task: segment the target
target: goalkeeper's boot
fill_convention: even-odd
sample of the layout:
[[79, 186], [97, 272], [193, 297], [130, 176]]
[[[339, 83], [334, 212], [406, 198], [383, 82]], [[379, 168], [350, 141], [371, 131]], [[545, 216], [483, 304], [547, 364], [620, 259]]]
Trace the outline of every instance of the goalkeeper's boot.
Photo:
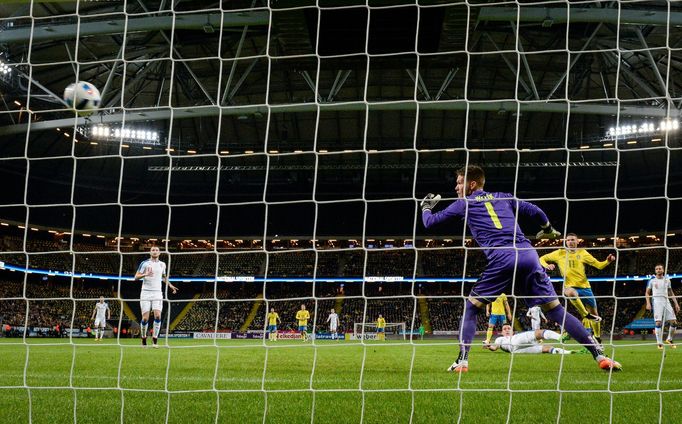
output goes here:
[[674, 344], [672, 340], [668, 339], [666, 339], [665, 342], [665, 344], [669, 345], [671, 349], [676, 349], [677, 346]]
[[561, 336], [560, 340], [563, 344], [564, 343], [569, 340], [570, 340], [571, 336], [566, 332], [564, 331]]
[[147, 346], [147, 339], [146, 337], [142, 337], [141, 339], [142, 343], [142, 346], [145, 347]]
[[154, 338], [152, 339], [153, 343], [153, 348], [158, 349], [159, 347], [158, 343], [158, 339], [156, 338]]
[[601, 369], [606, 370], [620, 371], [623, 369], [622, 368], [621, 364], [605, 356], [601, 356], [597, 358], [598, 364]]
[[456, 361], [446, 370], [449, 372], [464, 373], [468, 372], [468, 361]]

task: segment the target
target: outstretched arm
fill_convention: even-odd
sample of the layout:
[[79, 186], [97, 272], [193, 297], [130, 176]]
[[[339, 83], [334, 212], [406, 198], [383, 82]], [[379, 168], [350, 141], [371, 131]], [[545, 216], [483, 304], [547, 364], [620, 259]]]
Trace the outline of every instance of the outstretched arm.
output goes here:
[[495, 344], [484, 344], [483, 348], [491, 351], [495, 351], [499, 349], [499, 346]]
[[541, 256], [539, 259], [542, 266], [546, 269], [551, 271], [555, 269], [554, 263], [558, 262], [557, 255], [564, 253], [562, 249], [560, 250], [556, 250]]
[[584, 263], [600, 270], [603, 269], [615, 260], [615, 256], [610, 253], [604, 261], [599, 261], [588, 252], [586, 250], [583, 256], [583, 261]]
[[426, 208], [422, 206], [422, 220], [425, 227], [428, 228], [439, 223], [450, 219], [454, 217], [460, 217], [464, 216], [466, 207], [464, 199], [459, 199], [451, 204], [443, 210], [435, 213], [431, 212], [431, 208]]
[[535, 220], [539, 225], [543, 225], [550, 222], [545, 212], [541, 208], [534, 204], [530, 202], [520, 200], [516, 200], [516, 207], [519, 214], [529, 217]]

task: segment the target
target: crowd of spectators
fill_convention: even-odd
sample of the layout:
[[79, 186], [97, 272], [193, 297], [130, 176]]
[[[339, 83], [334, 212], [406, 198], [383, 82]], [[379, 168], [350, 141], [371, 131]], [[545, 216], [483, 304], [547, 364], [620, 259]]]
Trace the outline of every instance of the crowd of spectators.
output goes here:
[[[192, 305], [174, 329], [181, 330], [256, 330], [264, 328], [267, 309], [274, 306], [282, 318], [282, 329], [295, 329], [294, 315], [303, 302], [308, 306], [318, 327], [323, 325], [331, 308], [339, 309], [341, 331], [351, 331], [355, 322], [373, 323], [381, 312], [388, 322], [404, 323], [415, 330], [422, 322], [433, 331], [457, 331], [469, 283], [425, 283], [368, 281], [364, 283], [233, 283], [221, 282], [183, 286], [184, 301], [174, 306], [175, 314], [186, 305]], [[311, 277], [411, 276], [441, 278], [446, 277], [477, 276], [485, 268], [486, 260], [481, 249], [452, 247], [429, 249], [378, 249], [268, 251], [200, 252], [185, 248], [162, 255], [172, 276], [267, 276], [272, 278]], [[112, 317], [120, 317], [122, 304], [112, 283], [95, 280], [35, 276], [21, 279], [0, 277], [0, 317], [3, 324], [15, 326], [54, 327], [63, 323], [80, 327], [91, 325], [90, 318], [96, 299], [103, 294], [112, 309]], [[91, 274], [131, 275], [148, 254], [144, 249], [115, 251], [99, 240], [70, 242], [40, 238], [34, 239], [8, 235], [0, 238], [0, 261], [34, 268]], [[592, 254], [601, 260], [611, 253], [617, 253], [617, 262], [601, 270], [587, 266], [590, 277], [610, 277], [616, 275], [649, 275], [658, 262], [668, 263], [668, 273], [682, 272], [682, 249], [645, 246], [633, 242], [615, 249], [607, 245], [590, 248]], [[596, 281], [593, 285], [605, 331], [620, 331], [636, 316], [642, 315], [644, 285], [642, 280], [624, 283]], [[516, 318], [521, 326], [528, 327], [525, 304], [520, 300], [511, 298]], [[487, 320], [483, 313], [479, 317], [479, 330], [485, 329]], [[549, 252], [554, 247], [542, 247], [540, 254]]]
[[[179, 330], [196, 331], [217, 329], [223, 331], [256, 330], [263, 329], [268, 308], [275, 308], [282, 318], [281, 330], [293, 330], [296, 326], [294, 316], [302, 303], [311, 311], [311, 321], [316, 323], [317, 328], [326, 328], [325, 322], [331, 308], [335, 308], [340, 315], [340, 331], [352, 331], [355, 323], [374, 323], [379, 314], [383, 314], [387, 322], [406, 323], [407, 328], [417, 329], [422, 323], [422, 317], [427, 316], [426, 326], [433, 331], [458, 331], [468, 284], [422, 283], [416, 286], [408, 282], [320, 283], [314, 286], [309, 283], [233, 283], [218, 282], [223, 287], [208, 283], [183, 286], [186, 296], [195, 294], [198, 298], [186, 300], [191, 306], [175, 328]], [[72, 287], [69, 280], [43, 277], [24, 280], [11, 279], [0, 281], [0, 318], [3, 325], [41, 327], [54, 327], [60, 324], [82, 328], [92, 325], [90, 317], [95, 303], [100, 296], [104, 296], [109, 304], [115, 321], [120, 316], [122, 304], [110, 283], [100, 283], [83, 279], [75, 279]], [[593, 284], [600, 313], [604, 320], [602, 326], [605, 332], [620, 331], [639, 314], [644, 314], [644, 283], [637, 281], [624, 283], [600, 282]], [[510, 305], [519, 324], [527, 329], [530, 325], [525, 315], [527, 309], [523, 300], [510, 296]], [[484, 331], [487, 321], [485, 315], [480, 313], [478, 329]], [[177, 313], [183, 308], [175, 307]]]
[[117, 321], [121, 313], [121, 301], [117, 299], [111, 286], [97, 283], [87, 283], [82, 280], [74, 280], [73, 288], [68, 279], [45, 278], [31, 278], [26, 280], [4, 279], [0, 281], [0, 320], [2, 325], [38, 327], [54, 328], [58, 325], [76, 328], [85, 328], [93, 324], [91, 318], [94, 307], [100, 296], [104, 296], [110, 308], [112, 319]]
[[196, 299], [191, 302], [190, 308], [184, 316], [176, 326], [174, 330], [185, 331], [219, 330], [224, 331], [239, 331], [246, 321], [254, 306], [258, 312], [262, 309], [261, 304], [262, 291], [258, 291], [255, 285], [250, 285], [243, 283], [226, 283], [230, 285], [212, 290], [205, 286]]

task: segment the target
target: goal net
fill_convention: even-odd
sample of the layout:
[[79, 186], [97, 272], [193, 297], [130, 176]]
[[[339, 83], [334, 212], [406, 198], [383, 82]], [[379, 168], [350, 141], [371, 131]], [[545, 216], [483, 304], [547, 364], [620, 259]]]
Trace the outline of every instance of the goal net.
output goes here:
[[[0, 358], [0, 422], [338, 422], [573, 422], [674, 421], [680, 402], [680, 358], [666, 339], [676, 340], [673, 316], [660, 329], [644, 293], [660, 264], [659, 282], [679, 295], [682, 275], [682, 154], [679, 132], [682, 100], [682, 6], [676, 1], [537, 1], [533, 2], [425, 0], [46, 1], [0, 3]], [[457, 200], [457, 169], [470, 164], [485, 168], [485, 189], [537, 204], [561, 234], [575, 233], [579, 246], [571, 260], [583, 263], [592, 292], [580, 281], [581, 306], [564, 295], [561, 255], [549, 273], [561, 304], [572, 314], [591, 313], [603, 319], [584, 323], [624, 372], [601, 372], [589, 355], [521, 355], [481, 349], [484, 341], [494, 343], [509, 317], [517, 334], [532, 327], [520, 278], [505, 288], [508, 303], [478, 317], [466, 374], [445, 372], [457, 357], [466, 299], [494, 256], [466, 226], [478, 218], [468, 215], [426, 229], [420, 203], [428, 193], [442, 195], [433, 212], [444, 211]], [[504, 218], [489, 202], [488, 218], [496, 231], [513, 221], [517, 243], [523, 231], [540, 257], [564, 248], [564, 241], [535, 236], [543, 224], [522, 215]], [[68, 108], [63, 89], [82, 80], [101, 92], [99, 109], [86, 117]], [[145, 319], [142, 281], [161, 285], [163, 302]], [[386, 318], [389, 340], [370, 340], [378, 314]], [[166, 266], [167, 286], [158, 263], [143, 265], [156, 245]], [[545, 340], [544, 345], [579, 351], [578, 342]], [[95, 325], [100, 297], [106, 302], [104, 330]], [[540, 326], [560, 333], [564, 323], [549, 319]], [[146, 324], [149, 348], [141, 347]], [[327, 331], [338, 320], [337, 334]]]
[[386, 323], [384, 327], [378, 327], [376, 323], [361, 323], [355, 322], [353, 329], [353, 337], [357, 340], [373, 340], [382, 339], [383, 337], [398, 338], [405, 340], [407, 339], [407, 326], [405, 322], [399, 323]]

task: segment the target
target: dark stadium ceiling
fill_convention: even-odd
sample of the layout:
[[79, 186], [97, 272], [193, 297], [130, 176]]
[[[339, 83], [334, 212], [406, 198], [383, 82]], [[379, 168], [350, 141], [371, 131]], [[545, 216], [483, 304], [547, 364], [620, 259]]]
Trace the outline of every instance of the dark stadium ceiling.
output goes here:
[[[597, 2], [529, 4], [433, 1], [379, 1], [339, 1], [303, 1], [169, 1], [79, 2], [44, 1], [0, 3], [0, 59], [13, 68], [8, 77], [0, 76], [0, 178], [9, 184], [2, 203], [7, 206], [29, 204], [70, 203], [74, 173], [73, 203], [86, 205], [159, 203], [184, 204], [202, 202], [319, 201], [403, 199], [408, 205], [428, 191], [451, 192], [454, 184], [452, 169], [468, 161], [486, 165], [491, 186], [532, 198], [682, 197], [682, 153], [677, 133], [623, 139], [615, 146], [603, 137], [610, 127], [635, 122], [658, 122], [664, 117], [679, 118], [682, 96], [682, 4], [662, 2]], [[89, 118], [75, 118], [60, 101], [64, 87], [75, 80], [91, 81], [103, 91], [103, 109]], [[128, 126], [159, 132], [162, 144], [147, 146], [97, 141], [88, 130], [93, 125], [119, 126], [124, 119]]]

